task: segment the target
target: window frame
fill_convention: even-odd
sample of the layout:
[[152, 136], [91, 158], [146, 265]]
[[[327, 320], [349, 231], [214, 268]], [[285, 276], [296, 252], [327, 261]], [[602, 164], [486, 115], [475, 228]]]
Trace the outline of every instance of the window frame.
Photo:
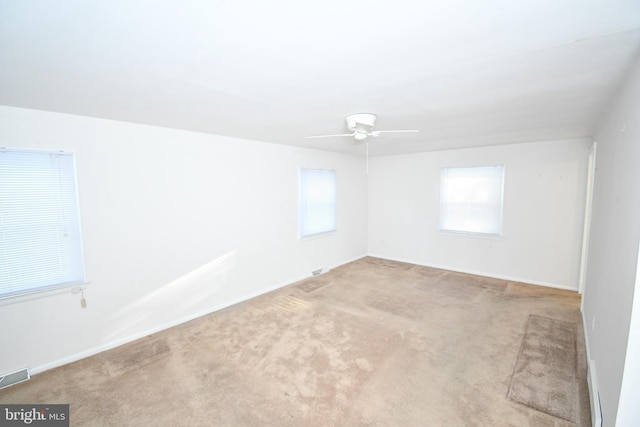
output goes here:
[[[50, 278], [27, 281], [20, 286], [0, 285], [0, 305], [10, 304], [27, 300], [64, 293], [70, 290], [74, 293], [79, 292], [88, 284], [86, 277], [78, 185], [75, 153], [67, 151], [58, 151], [34, 149], [0, 147], [0, 155], [7, 153], [21, 153], [17, 155], [49, 156], [49, 161], [53, 163], [54, 159], [64, 159], [64, 167], [59, 167], [56, 175], [44, 169], [38, 170], [36, 166], [27, 166], [27, 161], [22, 165], [23, 170], [16, 166], [16, 174], [24, 173], [28, 177], [34, 177], [38, 174], [50, 174], [48, 178], [43, 180], [33, 187], [34, 191], [46, 191], [48, 186], [57, 179], [58, 188], [51, 197], [57, 199], [55, 206], [51, 205], [39, 212], [42, 217], [41, 221], [24, 222], [23, 227], [27, 230], [35, 224], [39, 225], [43, 222], [51, 224], [55, 223], [57, 227], [64, 226], [64, 238], [68, 232], [72, 233], [72, 243], [66, 245], [58, 243], [57, 251], [62, 252], [68, 251], [69, 256], [58, 255], [65, 260], [59, 262], [64, 265], [61, 270], [68, 268], [69, 272], [60, 274], [60, 281], [54, 281], [51, 269], [41, 269]], [[22, 189], [17, 178], [14, 187], [8, 186], [5, 196], [10, 206], [12, 199], [11, 192]], [[18, 250], [24, 251], [23, 257], [31, 257], [38, 249], [19, 247]], [[11, 253], [10, 240], [5, 240], [6, 246], [0, 249], [0, 255]], [[0, 239], [4, 238], [2, 233], [11, 233], [10, 227], [3, 228], [0, 223]], [[6, 274], [11, 275], [10, 260], [6, 256]], [[8, 217], [18, 209], [7, 209], [3, 213]], [[9, 176], [11, 172], [8, 167], [4, 172], [0, 171], [0, 175]], [[70, 213], [74, 219], [67, 221], [67, 216]], [[61, 241], [59, 231], [56, 240]], [[37, 240], [39, 245], [44, 240]], [[32, 158], [28, 162], [36, 162]], [[50, 283], [42, 283], [48, 279]], [[18, 199], [13, 195], [14, 202]], [[16, 266], [13, 273], [16, 274]]]
[[[504, 164], [489, 164], [491, 165], [452, 167], [442, 167], [440, 177], [439, 223], [438, 228], [441, 233], [490, 238], [500, 238], [503, 236], [504, 210], [504, 195], [506, 168]], [[468, 171], [477, 171], [480, 169], [490, 169], [493, 168], [500, 168], [499, 179], [499, 191], [492, 194], [498, 194], [497, 201], [498, 212], [495, 216], [497, 226], [495, 231], [485, 231], [471, 230], [467, 227], [450, 228], [444, 225], [447, 221], [445, 218], [447, 211], [446, 207], [452, 205], [445, 200], [449, 195], [446, 191], [446, 176], [450, 170], [459, 173], [464, 170]], [[483, 205], [475, 203], [477, 208], [491, 209], [493, 203], [487, 203]], [[475, 204], [467, 201], [465, 204], [471, 206]]]
[[[330, 235], [337, 232], [337, 173], [335, 169], [311, 168], [301, 168], [298, 168], [298, 236], [300, 240], [305, 240]], [[333, 186], [332, 193], [333, 199], [330, 204], [332, 208], [330, 224], [330, 228], [305, 234], [305, 221], [308, 217], [307, 212], [309, 204], [305, 203], [307, 197], [305, 184], [307, 183], [304, 176], [307, 172], [317, 172], [330, 173], [332, 177], [332, 182]]]

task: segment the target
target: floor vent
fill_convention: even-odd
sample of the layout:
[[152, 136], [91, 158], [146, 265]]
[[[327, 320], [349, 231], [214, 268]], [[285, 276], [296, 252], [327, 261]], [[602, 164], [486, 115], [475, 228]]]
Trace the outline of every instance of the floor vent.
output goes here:
[[28, 369], [29, 368], [25, 368], [20, 370], [0, 376], [0, 389], [2, 389], [10, 386], [30, 379], [30, 375]]

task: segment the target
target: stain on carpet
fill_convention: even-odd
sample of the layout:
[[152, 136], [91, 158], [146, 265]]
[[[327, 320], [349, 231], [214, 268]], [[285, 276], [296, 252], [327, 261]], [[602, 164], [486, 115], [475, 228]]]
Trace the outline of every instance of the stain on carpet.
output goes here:
[[370, 257], [364, 258], [364, 262], [370, 264], [383, 267], [388, 268], [399, 270], [407, 270], [411, 269], [415, 265], [411, 264], [397, 261], [388, 260], [379, 258]]
[[576, 328], [575, 324], [530, 314], [508, 391], [507, 397], [513, 401], [546, 413], [572, 422], [576, 422], [576, 403], [578, 399], [578, 380], [576, 376]]
[[423, 317], [426, 311], [424, 302], [415, 292], [405, 289], [405, 293], [393, 294], [386, 291], [382, 291], [374, 290], [363, 296], [363, 302], [369, 307], [392, 315], [410, 319], [419, 319]]
[[165, 339], [156, 339], [151, 337], [147, 337], [134, 342], [125, 347], [125, 346], [118, 347], [99, 355], [100, 358], [104, 358], [109, 371], [113, 374], [119, 374], [132, 369], [136, 369], [158, 359], [162, 356], [170, 353], [170, 347]]
[[446, 274], [448, 272], [445, 270], [422, 266], [414, 268], [414, 271], [420, 276], [430, 280], [434, 280]]
[[312, 292], [328, 284], [330, 281], [323, 278], [310, 278], [297, 285], [297, 287], [307, 293]]
[[574, 291], [559, 289], [516, 282], [509, 282], [505, 290], [505, 294], [510, 297], [519, 298], [542, 298], [553, 297], [564, 300], [580, 300], [580, 296]]
[[287, 313], [297, 312], [297, 311], [306, 309], [311, 307], [311, 304], [309, 302], [289, 294], [288, 296], [277, 299], [269, 306], [268, 311], [273, 311]]

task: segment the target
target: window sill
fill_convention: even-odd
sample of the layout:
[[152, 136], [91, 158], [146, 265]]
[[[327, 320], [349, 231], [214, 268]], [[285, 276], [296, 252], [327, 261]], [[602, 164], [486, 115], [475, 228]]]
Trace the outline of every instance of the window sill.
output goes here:
[[310, 235], [306, 236], [299, 236], [299, 239], [301, 242], [308, 241], [325, 238], [328, 237], [335, 235], [337, 232], [337, 230], [331, 230], [333, 231], [329, 231]]
[[77, 294], [82, 292], [91, 282], [80, 282], [78, 283], [67, 284], [40, 290], [36, 290], [24, 293], [6, 296], [0, 296], [0, 306], [9, 305], [28, 301], [67, 293]]
[[484, 233], [472, 232], [458, 231], [444, 230], [440, 229], [439, 231], [441, 234], [448, 235], [464, 237], [484, 238], [494, 240], [502, 240], [504, 235], [500, 234], [496, 234]]

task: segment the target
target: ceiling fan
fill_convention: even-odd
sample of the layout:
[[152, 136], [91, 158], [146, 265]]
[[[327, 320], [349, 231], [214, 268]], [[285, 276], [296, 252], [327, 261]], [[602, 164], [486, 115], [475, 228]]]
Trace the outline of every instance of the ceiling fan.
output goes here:
[[377, 137], [382, 133], [416, 133], [420, 131], [416, 130], [382, 130], [374, 131], [373, 129], [377, 116], [371, 113], [357, 113], [345, 116], [347, 127], [352, 133], [311, 136], [307, 136], [308, 139], [315, 138], [340, 137], [348, 136], [353, 137], [358, 142], [363, 141], [370, 136]]

